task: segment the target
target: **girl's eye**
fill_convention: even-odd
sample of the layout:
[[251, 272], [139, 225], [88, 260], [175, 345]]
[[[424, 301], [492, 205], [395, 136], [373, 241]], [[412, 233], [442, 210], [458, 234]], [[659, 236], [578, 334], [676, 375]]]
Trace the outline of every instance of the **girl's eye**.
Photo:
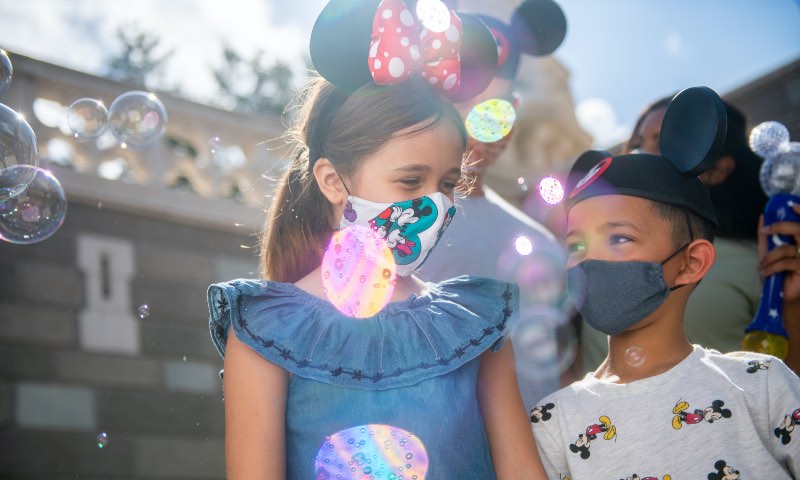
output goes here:
[[442, 187], [446, 192], [450, 192], [454, 191], [457, 185], [456, 183], [447, 181], [442, 183]]
[[420, 181], [418, 178], [408, 178], [404, 179], [401, 179], [400, 182], [409, 187], [415, 187], [419, 185]]

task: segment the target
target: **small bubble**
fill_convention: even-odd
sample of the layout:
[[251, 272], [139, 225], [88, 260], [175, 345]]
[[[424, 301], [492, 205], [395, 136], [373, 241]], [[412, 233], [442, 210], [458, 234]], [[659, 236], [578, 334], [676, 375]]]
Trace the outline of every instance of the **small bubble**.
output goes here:
[[99, 433], [96, 438], [98, 448], [102, 449], [106, 447], [108, 445], [109, 441], [107, 434], [104, 432]]
[[518, 254], [522, 256], [526, 256], [530, 255], [533, 251], [533, 245], [530, 239], [524, 236], [519, 236], [515, 241], [515, 248]]
[[629, 365], [636, 368], [640, 367], [644, 364], [646, 360], [646, 356], [642, 348], [635, 346], [633, 346], [626, 349], [625, 354], [625, 362]]
[[146, 304], [142, 304], [144, 305], [139, 306], [137, 311], [140, 318], [143, 319], [147, 318], [150, 314], [150, 310], [148, 305]]

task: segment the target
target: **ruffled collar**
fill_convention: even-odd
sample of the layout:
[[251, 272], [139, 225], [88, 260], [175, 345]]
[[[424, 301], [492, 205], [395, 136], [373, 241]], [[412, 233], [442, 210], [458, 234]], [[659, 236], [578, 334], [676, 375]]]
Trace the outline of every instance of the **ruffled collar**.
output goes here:
[[517, 317], [518, 293], [516, 285], [484, 278], [464, 276], [436, 284], [427, 284], [426, 294], [412, 295], [406, 300], [389, 303], [384, 309], [371, 317], [355, 319], [340, 312], [330, 303], [291, 284], [256, 280], [238, 280], [212, 285], [208, 291], [211, 335], [218, 350], [224, 355], [229, 327], [233, 327], [238, 338], [268, 360], [296, 375], [340, 386], [378, 390], [408, 385], [455, 370], [490, 348], [498, 349], [502, 346], [509, 323]]

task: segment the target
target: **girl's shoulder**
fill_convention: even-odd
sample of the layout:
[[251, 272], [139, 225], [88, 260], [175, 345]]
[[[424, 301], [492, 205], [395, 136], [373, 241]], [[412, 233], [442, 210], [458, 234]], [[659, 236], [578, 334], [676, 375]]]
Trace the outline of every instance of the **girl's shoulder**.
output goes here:
[[518, 291], [517, 285], [480, 277], [464, 276], [438, 283], [429, 283], [424, 294], [410, 296], [407, 300], [390, 303], [371, 317], [355, 318], [345, 315], [329, 302], [288, 283], [242, 279], [211, 285], [208, 290], [211, 336], [220, 354], [224, 356], [229, 329], [233, 328], [237, 337], [266, 359], [299, 376], [342, 386], [379, 390], [408, 385], [457, 369], [490, 348], [499, 349], [502, 345], [510, 324], [517, 317]]

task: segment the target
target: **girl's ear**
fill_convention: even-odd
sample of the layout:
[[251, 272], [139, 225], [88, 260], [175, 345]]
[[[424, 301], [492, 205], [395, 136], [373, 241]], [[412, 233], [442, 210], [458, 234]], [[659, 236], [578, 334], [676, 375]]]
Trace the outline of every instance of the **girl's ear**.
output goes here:
[[694, 284], [698, 282], [705, 276], [712, 265], [716, 256], [715, 249], [712, 243], [704, 239], [698, 239], [689, 244], [686, 250], [685, 263], [675, 280], [675, 285], [686, 284]]
[[347, 203], [348, 194], [342, 181], [339, 175], [331, 163], [327, 158], [320, 158], [315, 163], [313, 167], [313, 174], [321, 192], [333, 206], [343, 206]]

